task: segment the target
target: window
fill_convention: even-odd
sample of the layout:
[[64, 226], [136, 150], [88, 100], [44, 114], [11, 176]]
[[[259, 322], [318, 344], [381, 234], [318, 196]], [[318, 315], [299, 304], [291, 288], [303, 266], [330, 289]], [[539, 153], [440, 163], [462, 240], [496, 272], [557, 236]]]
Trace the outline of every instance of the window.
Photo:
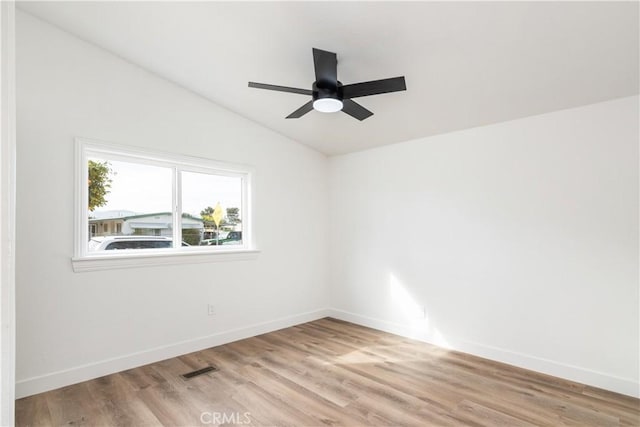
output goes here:
[[74, 261], [129, 257], [168, 256], [194, 254], [220, 254], [233, 252], [252, 251], [250, 228], [250, 170], [246, 167], [197, 158], [157, 153], [82, 140], [77, 140], [77, 191], [76, 246]]

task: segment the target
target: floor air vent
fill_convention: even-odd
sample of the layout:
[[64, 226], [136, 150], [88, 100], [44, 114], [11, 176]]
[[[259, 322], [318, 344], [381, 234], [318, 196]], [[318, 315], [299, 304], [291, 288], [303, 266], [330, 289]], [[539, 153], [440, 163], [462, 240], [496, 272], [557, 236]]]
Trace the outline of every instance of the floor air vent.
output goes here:
[[194, 377], [202, 375], [211, 372], [219, 371], [217, 370], [219, 369], [213, 366], [208, 366], [203, 368], [190, 372], [180, 375], [185, 379], [190, 379]]

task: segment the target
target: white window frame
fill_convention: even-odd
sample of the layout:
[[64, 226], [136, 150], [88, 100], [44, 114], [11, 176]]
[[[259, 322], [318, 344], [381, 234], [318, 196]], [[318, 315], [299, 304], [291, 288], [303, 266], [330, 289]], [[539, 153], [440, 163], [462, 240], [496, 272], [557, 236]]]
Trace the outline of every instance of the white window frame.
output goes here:
[[[253, 259], [259, 251], [254, 247], [252, 224], [252, 185], [253, 171], [251, 167], [206, 159], [124, 146], [83, 138], [76, 138], [75, 187], [75, 205], [74, 226], [75, 232], [74, 253], [72, 265], [75, 272], [119, 268], [126, 268], [158, 265]], [[87, 183], [88, 179], [88, 160], [95, 157], [106, 160], [117, 160], [170, 168], [173, 176], [172, 190], [173, 248], [161, 249], [142, 249], [138, 250], [89, 252], [87, 243], [89, 239], [89, 222], [87, 213], [88, 199]], [[181, 184], [181, 172], [195, 172], [242, 178], [242, 244], [225, 246], [201, 246], [181, 247], [182, 231], [180, 224], [182, 213], [180, 192]]]

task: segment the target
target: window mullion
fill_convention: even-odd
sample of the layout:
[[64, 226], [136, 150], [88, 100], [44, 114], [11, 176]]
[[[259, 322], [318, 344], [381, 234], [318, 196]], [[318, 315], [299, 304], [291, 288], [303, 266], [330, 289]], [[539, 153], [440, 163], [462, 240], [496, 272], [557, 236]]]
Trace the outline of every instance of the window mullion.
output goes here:
[[180, 168], [174, 166], [173, 171], [173, 247], [177, 249], [181, 248], [182, 238], [182, 172]]

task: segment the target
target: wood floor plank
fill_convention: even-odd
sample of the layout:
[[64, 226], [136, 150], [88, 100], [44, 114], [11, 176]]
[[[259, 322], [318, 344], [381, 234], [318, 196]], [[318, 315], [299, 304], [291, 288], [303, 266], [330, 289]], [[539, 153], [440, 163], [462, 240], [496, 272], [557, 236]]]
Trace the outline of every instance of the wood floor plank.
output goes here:
[[317, 421], [295, 405], [291, 405], [289, 399], [282, 399], [278, 395], [274, 395], [268, 390], [257, 385], [252, 382], [239, 386], [239, 391], [232, 398], [245, 407], [250, 408], [251, 414], [255, 412], [260, 414], [268, 420], [267, 425], [287, 426], [306, 425], [317, 425]]
[[245, 375], [251, 379], [253, 383], [267, 390], [284, 402], [289, 402], [290, 396], [296, 396], [296, 407], [304, 408], [304, 413], [311, 417], [312, 421], [310, 425], [360, 425], [366, 420], [354, 415], [341, 410], [343, 408], [337, 405], [297, 383], [279, 375], [268, 368], [258, 363], [254, 363], [244, 369]]
[[260, 363], [282, 377], [294, 382], [303, 387], [311, 393], [313, 393], [340, 407], [344, 407], [349, 403], [357, 399], [357, 395], [350, 392], [343, 387], [341, 379], [328, 375], [322, 375], [322, 366], [317, 365], [310, 368], [304, 365], [299, 361], [292, 360], [286, 355], [270, 354], [260, 358]]
[[558, 425], [562, 423], [558, 414], [548, 411], [540, 411], [528, 398], [534, 397], [521, 391], [505, 392], [505, 390], [496, 389], [494, 384], [484, 378], [470, 382], [463, 371], [454, 374], [442, 372], [438, 369], [428, 368], [422, 368], [414, 362], [406, 364], [394, 363], [388, 368], [396, 372], [415, 377], [419, 381], [430, 384], [433, 392], [427, 396], [431, 399], [442, 399], [445, 395], [459, 400], [472, 399], [487, 406], [506, 413], [517, 412], [520, 419], [539, 425]]
[[41, 426], [54, 426], [53, 421], [52, 421], [45, 394], [41, 394], [32, 396], [22, 399], [22, 405], [16, 405], [16, 419], [22, 420], [24, 426], [32, 427]]
[[71, 424], [79, 426], [110, 425], [109, 417], [105, 415], [100, 404], [92, 399], [88, 398], [89, 394], [86, 382], [55, 390], [46, 394], [47, 403], [53, 425], [60, 425]]
[[130, 425], [143, 426], [149, 426], [158, 425], [159, 421], [153, 414], [146, 405], [141, 402], [137, 397], [137, 393], [125, 379], [120, 375], [116, 374], [99, 378], [86, 382], [88, 391], [92, 400], [99, 402], [102, 406], [102, 411], [105, 415], [109, 425], [126, 426]]
[[536, 425], [507, 414], [506, 414], [467, 400], [463, 400], [453, 412], [458, 419], [465, 422], [472, 421], [477, 424], [482, 425], [502, 425], [514, 427], [532, 427]]
[[134, 390], [141, 390], [146, 388], [167, 381], [155, 371], [151, 365], [146, 365], [137, 368], [124, 371], [119, 373], [120, 376], [127, 381]]
[[[442, 348], [330, 318], [312, 322], [188, 354], [16, 401], [16, 425], [21, 426], [58, 426], [62, 425], [99, 426], [181, 426], [246, 424], [257, 426], [530, 426], [640, 426], [640, 400], [584, 385]], [[219, 369], [187, 380], [180, 375], [210, 365]]]
[[[389, 386], [384, 380], [379, 377], [368, 375], [364, 369], [354, 369], [350, 366], [327, 364], [326, 368], [329, 375], [344, 378], [343, 387], [358, 396], [356, 404], [349, 404], [349, 407], [357, 407], [367, 401], [367, 408], [384, 419], [396, 419], [398, 414], [420, 412], [424, 412], [429, 415], [422, 414], [415, 417], [412, 421], [434, 424], [434, 419], [439, 419], [438, 425], [448, 425], [447, 411], [435, 403], [422, 400], [413, 393], [414, 390], [408, 390], [401, 385]], [[401, 418], [408, 418], [403, 414]]]

